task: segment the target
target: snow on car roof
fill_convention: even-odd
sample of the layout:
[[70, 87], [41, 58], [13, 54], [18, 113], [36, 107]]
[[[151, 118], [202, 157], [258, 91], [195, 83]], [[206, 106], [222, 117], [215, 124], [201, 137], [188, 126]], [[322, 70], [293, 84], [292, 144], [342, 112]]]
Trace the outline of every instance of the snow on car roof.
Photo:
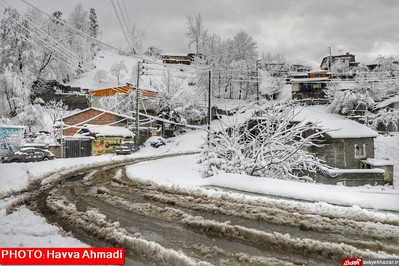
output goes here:
[[336, 114], [328, 113], [325, 106], [311, 106], [309, 107], [303, 107], [297, 108], [295, 117], [293, 120], [297, 122], [303, 121], [313, 123], [313, 124], [317, 123], [320, 128], [324, 130], [332, 130], [326, 133], [326, 134], [332, 138], [360, 138], [377, 137], [378, 133], [364, 125], [352, 120], [348, 119]]

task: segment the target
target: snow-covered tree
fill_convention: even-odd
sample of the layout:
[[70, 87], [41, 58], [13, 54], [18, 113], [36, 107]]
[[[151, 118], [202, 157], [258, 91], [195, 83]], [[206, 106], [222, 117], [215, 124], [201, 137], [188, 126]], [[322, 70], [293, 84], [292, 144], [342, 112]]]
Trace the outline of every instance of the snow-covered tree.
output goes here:
[[33, 65], [34, 55], [33, 45], [31, 40], [32, 36], [29, 28], [30, 28], [28, 21], [21, 16], [15, 9], [10, 8], [6, 8], [4, 16], [0, 23], [0, 40], [1, 46], [0, 50], [1, 68], [1, 73], [3, 73], [7, 70], [22, 75], [28, 75], [31, 71]]
[[284, 73], [286, 73], [291, 70], [290, 69], [291, 65], [290, 64], [283, 53], [276, 53], [266, 52], [268, 53], [263, 52], [260, 61], [257, 61], [257, 69], [261, 69], [268, 72], [272, 76], [284, 76], [283, 72]]
[[195, 51], [197, 55], [201, 53], [203, 53], [203, 51], [201, 51], [201, 46], [203, 47], [206, 41], [205, 40], [207, 36], [207, 31], [204, 27], [202, 23], [202, 18], [200, 12], [194, 19], [192, 16], [188, 16], [187, 19], [186, 23], [188, 28], [186, 35], [189, 39], [189, 46], [190, 48], [192, 44], [193, 45], [195, 46]]
[[149, 56], [156, 58], [160, 58], [162, 53], [162, 50], [160, 48], [153, 46], [149, 46], [151, 47], [148, 47], [146, 52], [144, 52], [144, 55]]
[[283, 53], [279, 53], [263, 52], [261, 57], [261, 61], [264, 63], [285, 64], [288, 64], [288, 61]]
[[145, 37], [145, 35], [144, 31], [139, 29], [134, 23], [129, 31], [128, 29], [127, 37], [128, 37], [130, 47], [128, 48], [127, 52], [133, 54], [142, 54], [143, 52], [144, 47], [143, 45]]
[[[238, 90], [237, 95], [234, 95], [235, 98], [242, 99], [247, 99], [250, 92], [250, 90], [254, 89], [255, 82], [249, 82], [249, 80], [253, 75], [254, 77], [253, 69], [245, 60], [241, 60], [235, 61], [235, 60], [230, 64], [230, 68], [229, 68], [232, 72], [232, 76], [235, 80], [235, 84]], [[229, 98], [233, 98], [233, 87], [230, 88], [230, 93]]]
[[[300, 122], [294, 123], [294, 118], [297, 113], [294, 105], [290, 104], [273, 103], [254, 110], [243, 109], [237, 112], [236, 120], [228, 119], [221, 130], [210, 132], [209, 139], [202, 152], [201, 161], [206, 167], [208, 175], [214, 175], [221, 172], [243, 174], [284, 179], [297, 179], [312, 180], [306, 176], [299, 177], [298, 174], [316, 171], [324, 163], [318, 157], [307, 151], [308, 147], [318, 145], [319, 138], [324, 134], [318, 129], [317, 125]], [[250, 112], [248, 116], [239, 119], [240, 115], [244, 114]]]
[[6, 71], [4, 74], [0, 75], [0, 114], [13, 117], [17, 115], [29, 102], [30, 92], [29, 88], [21, 82], [21, 77], [14, 73], [10, 71]]
[[68, 108], [68, 106], [61, 101], [51, 100], [49, 102], [45, 103], [46, 112], [49, 114], [51, 119], [54, 125], [59, 119], [63, 118], [62, 117], [66, 112]]
[[281, 92], [283, 88], [286, 83], [284, 79], [280, 77], [276, 76], [273, 76], [270, 72], [266, 71], [260, 71], [259, 74], [260, 78], [259, 91], [260, 94], [267, 97], [269, 99], [276, 99], [276, 96]]
[[255, 42], [252, 37], [248, 35], [248, 33], [244, 31], [239, 31], [229, 43], [229, 51], [231, 59], [231, 61], [238, 61], [242, 60], [246, 62], [247, 62], [248, 65], [252, 65], [254, 66], [258, 56], [257, 50], [257, 46]]
[[376, 61], [377, 61], [377, 66], [375, 70], [373, 71], [380, 74], [379, 77], [393, 78], [399, 76], [399, 63], [395, 58], [391, 57], [379, 56]]
[[116, 77], [118, 84], [119, 86], [120, 84], [120, 79], [124, 77], [125, 74], [123, 73], [128, 73], [127, 68], [123, 60], [118, 63], [113, 64], [110, 70], [112, 75]]
[[[92, 42], [87, 39], [83, 34], [78, 33], [74, 30], [69, 28], [66, 30], [68, 33], [68, 48], [78, 57], [77, 70], [76, 72], [77, 76], [84, 72], [90, 68], [89, 63], [92, 59], [93, 55], [92, 46]], [[77, 30], [84, 33], [89, 34], [89, 25], [88, 12], [84, 10], [82, 4], [77, 4], [72, 12], [68, 18], [68, 23], [74, 27]]]
[[76, 29], [86, 33], [90, 33], [89, 30], [89, 25], [88, 12], [83, 8], [82, 4], [78, 3], [74, 8], [68, 19], [68, 23], [74, 27]]
[[94, 8], [92, 8], [90, 9], [89, 18], [89, 33], [93, 38], [97, 38], [99, 33], [99, 26], [98, 22], [97, 15]]
[[105, 80], [107, 79], [107, 72], [104, 70], [98, 70], [95, 75], [94, 78], [95, 81], [99, 83], [101, 83]]
[[29, 132], [33, 132], [36, 128], [37, 129], [43, 128], [43, 120], [41, 112], [38, 109], [41, 107], [38, 105], [26, 105], [17, 116], [20, 123], [25, 126], [27, 127]]
[[158, 106], [157, 115], [163, 118], [179, 123], [185, 124], [188, 122], [198, 122], [204, 119], [206, 113], [206, 109], [203, 103], [198, 100], [199, 96], [194, 87], [188, 87], [183, 85], [185, 80], [175, 76], [171, 71], [165, 71], [160, 82], [157, 85], [159, 92], [157, 97], [152, 101]]

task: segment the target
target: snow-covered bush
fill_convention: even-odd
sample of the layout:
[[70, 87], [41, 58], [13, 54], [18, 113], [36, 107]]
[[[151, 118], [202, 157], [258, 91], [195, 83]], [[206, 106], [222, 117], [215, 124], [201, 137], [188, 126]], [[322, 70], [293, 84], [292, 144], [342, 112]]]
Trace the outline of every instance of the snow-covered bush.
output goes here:
[[371, 83], [366, 80], [358, 79], [353, 82], [342, 82], [344, 81], [329, 84], [326, 91], [327, 97], [330, 101], [330, 104], [328, 110], [333, 113], [337, 113], [341, 114], [350, 115], [356, 111], [364, 111], [368, 109], [373, 108], [375, 104], [375, 94], [376, 90], [372, 83]]
[[379, 110], [375, 113], [368, 113], [366, 119], [365, 118], [366, 125], [374, 129], [374, 130], [378, 130], [380, 126], [384, 127], [385, 128], [392, 127], [392, 131], [393, 130], [397, 131], [398, 130], [397, 126], [399, 122], [399, 113], [397, 110], [387, 109], [382, 109], [380, 110]]
[[240, 122], [235, 122], [229, 125], [225, 125], [222, 130], [211, 132], [201, 157], [201, 163], [205, 164], [209, 176], [217, 174], [220, 172], [231, 173], [245, 174], [264, 177], [268, 177], [286, 179], [296, 179], [311, 180], [308, 176], [297, 177], [302, 172], [313, 172], [317, 170], [319, 166], [323, 164], [321, 160], [313, 154], [307, 151], [307, 147], [318, 145], [317, 142], [324, 132], [317, 129], [317, 125], [300, 122], [293, 122], [296, 115], [295, 106], [290, 103], [286, 104], [276, 103], [270, 104], [258, 109], [252, 110], [252, 114], [247, 118]]
[[280, 77], [273, 76], [272, 73], [265, 71], [260, 71], [259, 73], [261, 78], [259, 86], [259, 92], [260, 94], [265, 96], [269, 99], [275, 99], [277, 95], [281, 92], [283, 88], [286, 83], [284, 79]]

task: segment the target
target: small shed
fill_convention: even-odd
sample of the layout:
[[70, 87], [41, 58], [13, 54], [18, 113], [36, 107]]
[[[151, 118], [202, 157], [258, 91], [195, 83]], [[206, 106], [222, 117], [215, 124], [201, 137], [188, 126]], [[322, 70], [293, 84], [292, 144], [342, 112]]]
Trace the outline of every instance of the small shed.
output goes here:
[[91, 153], [93, 155], [99, 155], [107, 153], [114, 153], [116, 148], [116, 147], [120, 145], [122, 141], [127, 140], [133, 140], [135, 134], [127, 128], [123, 127], [114, 126], [92, 125], [84, 125], [76, 134], [76, 136], [85, 136], [94, 138], [92, 142], [92, 146]]
[[363, 168], [366, 169], [382, 169], [385, 171], [384, 176], [384, 182], [389, 184], [392, 185], [393, 183], [393, 170], [394, 172], [393, 162], [388, 159], [382, 159], [370, 158], [366, 160], [361, 161], [363, 162]]

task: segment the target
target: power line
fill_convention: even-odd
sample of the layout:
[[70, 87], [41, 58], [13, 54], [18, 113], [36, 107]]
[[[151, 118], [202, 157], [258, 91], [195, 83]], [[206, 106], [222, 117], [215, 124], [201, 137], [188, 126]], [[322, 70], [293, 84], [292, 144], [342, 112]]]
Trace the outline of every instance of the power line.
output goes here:
[[132, 49], [132, 47], [125, 31], [121, 21], [119, 17], [118, 13], [114, 4], [113, 0], [111, 0], [112, 5], [113, 7], [118, 20], [123, 33], [125, 37], [127, 42], [130, 49]]
[[50, 18], [52, 18], [59, 22], [78, 33], [84, 36], [89, 39], [97, 42], [103, 45], [119, 52], [123, 52], [123, 51], [115, 47], [101, 41], [77, 29], [70, 25], [66, 22], [55, 18], [46, 12], [31, 4], [28, 1], [24, 0], [20, 0], [23, 2], [33, 8], [44, 14]]
[[119, 0], [116, 0], [118, 6], [122, 17], [122, 19], [127, 30], [128, 33], [129, 31], [132, 32], [132, 27], [129, 28], [129, 27], [126, 21], [125, 17], [124, 12], [123, 12], [119, 2]]
[[133, 28], [132, 25], [131, 21], [130, 20], [129, 13], [127, 12], [127, 8], [126, 8], [124, 0], [122, 0], [122, 3], [124, 7], [125, 13], [126, 11], [126, 17], [127, 17], [131, 30]]
[[[121, 54], [125, 54], [125, 52], [120, 49], [101, 41], [91, 36], [86, 33], [79, 30], [70, 25], [66, 22], [59, 19], [55, 20], [58, 21], [69, 28], [78, 33], [93, 41], [98, 42], [98, 43], [117, 51], [123, 53]], [[130, 56], [134, 57], [140, 60], [145, 60], [146, 62], [150, 62], [154, 64], [162, 65], [169, 68], [174, 68], [181, 69], [181, 67], [170, 66], [153, 60], [148, 59], [138, 55], [130, 54]], [[35, 6], [31, 4], [28, 1], [24, 0], [20, 0], [29, 6], [37, 10], [50, 18], [56, 19], [55, 18], [46, 12]], [[209, 67], [204, 68], [205, 69], [209, 70]]]

